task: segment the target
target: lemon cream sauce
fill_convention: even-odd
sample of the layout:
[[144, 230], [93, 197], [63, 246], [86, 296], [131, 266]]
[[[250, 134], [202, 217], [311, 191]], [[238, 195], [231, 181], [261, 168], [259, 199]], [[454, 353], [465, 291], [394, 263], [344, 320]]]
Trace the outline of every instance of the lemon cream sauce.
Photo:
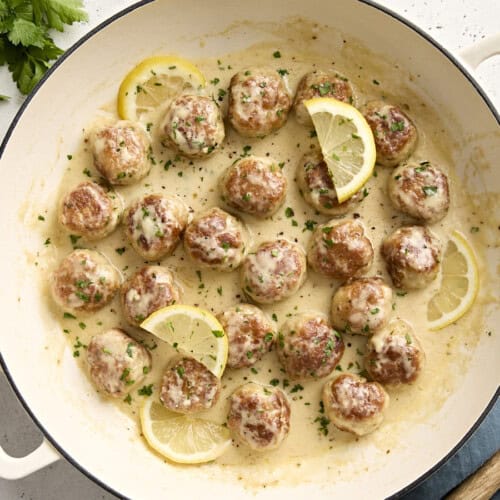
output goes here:
[[[251, 368], [227, 369], [222, 380], [223, 391], [217, 406], [202, 416], [220, 423], [225, 423], [230, 393], [248, 380], [282, 387], [292, 404], [291, 431], [283, 445], [275, 451], [259, 454], [235, 445], [214, 463], [201, 466], [209, 475], [221, 474], [221, 468], [228, 477], [247, 481], [250, 486], [268, 485], [286, 478], [287, 482], [343, 477], [356, 473], [357, 456], [372, 447], [382, 455], [404, 445], [404, 437], [416, 422], [437, 411], [459, 382], [482, 329], [482, 307], [480, 303], [456, 324], [438, 332], [427, 330], [426, 304], [439, 287], [439, 278], [424, 290], [405, 292], [394, 290], [392, 317], [410, 322], [426, 353], [426, 366], [414, 385], [388, 389], [391, 400], [385, 421], [377, 431], [360, 439], [334, 428], [320, 411], [321, 390], [325, 382], [341, 372], [363, 373], [363, 355], [367, 340], [365, 336], [344, 335], [345, 353], [336, 371], [322, 380], [289, 380], [281, 368], [274, 349]], [[296, 167], [302, 155], [319, 147], [312, 128], [298, 124], [292, 111], [283, 129], [262, 139], [241, 138], [226, 122], [226, 139], [213, 155], [204, 160], [186, 160], [161, 145], [158, 131], [164, 109], [156, 115], [148, 117], [145, 123], [152, 137], [151, 173], [137, 184], [115, 188], [127, 206], [142, 194], [161, 193], [178, 195], [190, 208], [192, 215], [217, 205], [243, 219], [250, 236], [250, 250], [265, 241], [286, 238], [307, 248], [314, 227], [329, 221], [330, 217], [318, 213], [303, 201], [295, 181]], [[207, 78], [205, 93], [218, 101], [224, 114], [227, 110], [227, 89], [231, 75], [251, 66], [266, 66], [282, 73], [293, 93], [303, 73], [316, 69], [336, 69], [349, 78], [356, 91], [356, 102], [361, 105], [372, 99], [383, 99], [401, 106], [413, 120], [419, 132], [418, 147], [410, 160], [429, 161], [443, 169], [450, 178], [451, 204], [447, 217], [430, 227], [444, 246], [453, 229], [460, 229], [475, 245], [482, 235], [471, 233], [471, 226], [480, 226], [464, 188], [455, 175], [452, 153], [453, 139], [448, 135], [444, 120], [427, 97], [418, 94], [414, 77], [405, 69], [392, 65], [352, 42], [344, 42], [337, 32], [304, 24], [284, 27], [280, 39], [252, 46], [240, 52], [194, 62]], [[87, 376], [85, 347], [93, 335], [113, 327], [120, 327], [152, 349], [153, 367], [141, 385], [153, 384], [154, 395], [140, 395], [135, 388], [124, 402], [100, 395], [107, 403], [117, 405], [129, 415], [139, 436], [138, 409], [146, 397], [157, 397], [161, 376], [174, 350], [147, 333], [127, 325], [122, 316], [118, 297], [102, 311], [92, 315], [65, 315], [51, 301], [47, 283], [48, 275], [74, 246], [100, 250], [127, 278], [145, 263], [125, 240], [122, 226], [102, 241], [90, 242], [71, 237], [58, 226], [56, 206], [43, 207], [50, 239], [38, 261], [43, 276], [42, 285], [50, 313], [60, 321], [60, 335], [67, 338], [83, 376]], [[285, 203], [272, 217], [262, 220], [230, 210], [220, 199], [220, 177], [235, 160], [251, 154], [275, 159], [287, 177], [288, 189]], [[197, 268], [185, 253], [181, 242], [171, 257], [162, 259], [161, 264], [172, 270], [182, 290], [181, 303], [195, 305], [217, 313], [246, 300], [240, 286], [239, 271], [218, 272]], [[375, 259], [366, 276], [380, 275], [390, 282], [380, 254], [381, 241], [396, 228], [415, 222], [393, 209], [386, 192], [387, 181], [394, 169], [377, 166], [359, 198], [341, 220], [354, 218], [362, 222], [375, 250]], [[292, 314], [314, 311], [329, 315], [332, 296], [340, 283], [313, 272], [309, 267], [306, 281], [297, 293], [280, 303], [262, 306], [278, 329]], [[83, 180], [98, 180], [87, 138], [95, 125], [116, 116], [116, 102], [96, 111], [96, 118], [82, 134], [80, 149], [66, 152], [70, 156], [57, 198]], [[116, 75], [116, 89], [124, 75]]]

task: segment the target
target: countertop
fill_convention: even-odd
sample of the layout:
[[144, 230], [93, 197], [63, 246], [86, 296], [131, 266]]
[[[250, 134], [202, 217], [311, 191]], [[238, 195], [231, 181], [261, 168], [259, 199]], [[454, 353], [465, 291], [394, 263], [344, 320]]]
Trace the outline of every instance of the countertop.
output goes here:
[[[487, 36], [500, 31], [500, 0], [379, 0], [378, 2], [411, 20], [453, 53]], [[77, 500], [114, 499], [115, 497], [98, 486], [64, 460], [61, 460], [21, 480], [14, 481], [0, 480], [0, 498], [9, 500], [21, 498], [46, 500], [71, 498]], [[424, 483], [404, 498], [422, 498], [431, 499], [440, 498], [476, 469], [500, 447], [500, 405], [498, 401], [488, 416], [462, 449]], [[13, 456], [23, 456], [38, 446], [42, 437], [15, 397], [4, 375], [0, 373], [0, 445]], [[99, 0], [84, 0], [86, 10], [89, 14], [89, 23], [68, 27], [64, 33], [54, 33], [55, 42], [63, 48], [68, 48], [84, 34], [110, 16], [135, 2], [130, 0], [114, 0], [106, 2]], [[10, 102], [0, 103], [0, 142], [24, 99], [17, 91], [5, 67], [0, 69], [0, 93], [11, 96]], [[484, 63], [477, 72], [477, 77], [496, 107], [500, 110], [500, 55]], [[495, 498], [500, 498], [498, 492]]]

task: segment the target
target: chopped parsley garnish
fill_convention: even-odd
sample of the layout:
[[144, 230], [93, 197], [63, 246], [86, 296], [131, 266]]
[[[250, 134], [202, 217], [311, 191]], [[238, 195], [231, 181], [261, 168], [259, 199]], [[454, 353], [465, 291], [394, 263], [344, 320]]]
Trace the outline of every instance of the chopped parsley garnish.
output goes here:
[[312, 231], [314, 230], [314, 228], [317, 224], [317, 222], [313, 220], [308, 220], [304, 222], [305, 229], [304, 227], [303, 232], [307, 230]]
[[267, 342], [271, 342], [273, 340], [273, 336], [274, 337], [272, 332], [268, 332], [264, 337], [264, 341]]
[[130, 405], [132, 401], [131, 395], [129, 394], [122, 400], [125, 402]]
[[76, 319], [76, 315], [75, 317], [73, 314], [66, 312], [63, 313], [63, 318], [66, 319]]
[[138, 394], [142, 396], [148, 396], [152, 395], [153, 391], [153, 384], [148, 384], [150, 385], [146, 385], [139, 389], [138, 390]]
[[432, 196], [436, 194], [438, 189], [437, 186], [423, 186], [422, 189], [425, 195], [428, 197]]
[[289, 74], [288, 70], [284, 69], [278, 69], [277, 72], [282, 76]]
[[278, 386], [280, 382], [279, 379], [275, 378], [274, 378], [269, 382], [270, 384], [271, 385], [275, 387]]
[[291, 207], [287, 207], [285, 210], [285, 216], [288, 218], [293, 217], [295, 215], [294, 211]]
[[400, 131], [404, 130], [405, 126], [405, 125], [404, 121], [396, 121], [398, 122], [393, 122], [390, 127], [391, 131], [393, 132]]
[[476, 226], [472, 226], [474, 227], [471, 227], [470, 232], [473, 233], [478, 233], [480, 229], [480, 228]]
[[212, 330], [212, 334], [217, 338], [225, 337], [224, 336], [224, 332], [220, 330]]
[[126, 251], [126, 247], [120, 247], [122, 248], [117, 248], [115, 249], [116, 253], [119, 253], [117, 254], [121, 255]]
[[276, 58], [281, 58], [281, 54], [280, 51], [276, 51], [273, 53], [273, 57]]

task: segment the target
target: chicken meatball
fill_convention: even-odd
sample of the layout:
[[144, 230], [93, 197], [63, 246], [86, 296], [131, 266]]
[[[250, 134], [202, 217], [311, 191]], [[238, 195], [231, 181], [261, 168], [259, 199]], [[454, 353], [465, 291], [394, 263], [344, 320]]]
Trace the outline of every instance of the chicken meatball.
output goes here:
[[352, 374], [343, 374], [327, 382], [323, 389], [323, 402], [326, 414], [334, 425], [341, 430], [349, 432], [361, 437], [380, 427], [389, 404], [389, 396], [382, 386], [376, 382], [368, 382], [362, 377]]
[[312, 125], [312, 120], [303, 102], [316, 97], [332, 97], [336, 99], [350, 104], [354, 104], [354, 94], [353, 89], [347, 78], [340, 74], [334, 70], [329, 70], [323, 71], [319, 70], [315, 70], [304, 75], [300, 81], [295, 96], [294, 104], [297, 121], [304, 125]]
[[228, 338], [229, 344], [229, 352], [227, 364], [230, 368], [236, 368], [249, 367], [255, 364], [267, 352], [271, 349], [276, 335], [275, 328], [267, 316], [258, 307], [248, 304], [239, 304], [224, 311], [217, 316]]
[[395, 287], [406, 289], [417, 289], [424, 288], [435, 279], [438, 273], [441, 256], [441, 245], [436, 236], [426, 228], [421, 226], [411, 226], [398, 229], [384, 240], [381, 249], [382, 255], [386, 262], [387, 268]]
[[151, 164], [148, 158], [148, 153], [151, 143], [147, 133], [139, 124], [124, 120], [117, 122], [113, 125], [104, 126], [93, 131], [90, 135], [91, 148], [93, 153], [95, 168], [113, 185], [128, 185], [136, 182], [145, 177], [151, 168]]
[[227, 424], [236, 440], [256, 451], [266, 451], [278, 448], [289, 433], [291, 409], [286, 396], [281, 389], [250, 382], [238, 388], [231, 396]]
[[343, 280], [361, 275], [368, 270], [372, 263], [374, 254], [371, 242], [365, 235], [364, 226], [358, 220], [348, 220], [338, 223], [331, 221], [323, 225], [319, 225], [315, 230], [312, 237], [307, 255], [309, 264], [317, 272], [336, 279]]
[[157, 266], [144, 266], [136, 272], [122, 285], [121, 292], [121, 299], [122, 311], [125, 318], [131, 325], [138, 326], [150, 315], [161, 308], [174, 304], [180, 300], [180, 290], [174, 279], [172, 272], [167, 267]]
[[142, 381], [151, 368], [151, 356], [147, 349], [129, 336], [122, 329], [114, 328], [94, 336], [89, 343], [87, 351], [87, 358], [91, 377], [96, 386], [101, 390], [114, 397], [122, 397]]
[[371, 378], [380, 383], [395, 385], [414, 382], [421, 371], [425, 360], [424, 352], [410, 325], [402, 320], [396, 320], [390, 323], [388, 327], [373, 335], [368, 342], [365, 357], [365, 367]]
[[347, 201], [339, 204], [333, 182], [327, 166], [320, 151], [311, 151], [303, 156], [297, 167], [296, 177], [299, 190], [305, 201], [320, 213], [332, 216], [340, 216], [346, 214], [353, 202], [361, 200], [359, 194], [356, 194]]
[[264, 158], [251, 156], [239, 160], [227, 169], [224, 174], [221, 182], [222, 190], [222, 200], [232, 207], [246, 213], [262, 218], [269, 217], [275, 213], [285, 200], [287, 187], [287, 180], [277, 162], [271, 158]]
[[389, 197], [396, 208], [400, 211], [424, 222], [434, 223], [442, 219], [447, 213], [450, 202], [449, 189], [447, 176], [439, 169], [428, 162], [423, 162], [417, 165], [411, 164], [399, 166], [389, 178], [388, 185], [388, 191]]
[[184, 236], [184, 248], [196, 265], [222, 271], [232, 271], [240, 265], [245, 255], [247, 244], [247, 234], [241, 222], [230, 214], [218, 208], [214, 207], [200, 214], [187, 226]]
[[392, 288], [386, 284], [381, 277], [366, 277], [352, 280], [337, 289], [333, 297], [331, 307], [331, 319], [334, 327], [347, 333], [370, 335], [384, 327], [388, 323], [392, 310]]
[[173, 100], [160, 127], [161, 132], [168, 145], [177, 152], [189, 158], [203, 158], [208, 156], [223, 142], [225, 135], [223, 120], [218, 105], [210, 98], [197, 95], [181, 95]]
[[286, 82], [277, 71], [267, 68], [251, 68], [235, 74], [231, 80], [229, 88], [229, 100], [228, 117], [230, 122], [238, 133], [246, 137], [263, 137], [281, 128], [285, 123], [292, 103], [292, 99]]
[[77, 249], [65, 257], [51, 276], [51, 283], [52, 295], [55, 301], [61, 308], [77, 312], [93, 312], [103, 308], [112, 300], [121, 283], [121, 277], [119, 271], [103, 255], [96, 251], [83, 249]]
[[319, 378], [329, 375], [338, 364], [344, 352], [344, 344], [341, 335], [332, 328], [328, 323], [325, 315], [312, 313], [303, 313], [291, 318], [282, 326], [278, 336], [278, 357], [288, 376], [293, 379], [302, 379], [310, 377]]
[[158, 260], [168, 255], [174, 251], [188, 222], [188, 210], [182, 201], [176, 197], [159, 194], [150, 194], [140, 199], [131, 205], [127, 210], [124, 217], [125, 235], [138, 254], [146, 260]]
[[71, 233], [85, 238], [88, 240], [97, 240], [105, 237], [114, 231], [121, 218], [123, 210], [123, 203], [120, 197], [113, 191], [107, 191], [102, 187], [96, 183], [90, 182], [83, 182], [67, 193], [62, 199], [59, 212], [59, 221], [64, 228]]
[[417, 140], [417, 130], [415, 126], [408, 116], [397, 106], [386, 103], [382, 101], [372, 101], [367, 104], [363, 111], [364, 116], [371, 128], [374, 136], [377, 156], [377, 163], [389, 167], [393, 167], [405, 160], [412, 154], [416, 146]]
[[160, 400], [165, 407], [172, 411], [185, 414], [198, 412], [209, 409], [215, 405], [219, 397], [221, 389], [221, 385], [220, 380], [201, 363], [191, 358], [184, 357], [174, 361], [164, 374], [161, 382], [160, 395]]
[[253, 252], [248, 255], [242, 265], [241, 281], [244, 292], [257, 303], [266, 304], [277, 302], [289, 297], [298, 291], [306, 279], [306, 256], [304, 250], [298, 245], [282, 239], [263, 243]]

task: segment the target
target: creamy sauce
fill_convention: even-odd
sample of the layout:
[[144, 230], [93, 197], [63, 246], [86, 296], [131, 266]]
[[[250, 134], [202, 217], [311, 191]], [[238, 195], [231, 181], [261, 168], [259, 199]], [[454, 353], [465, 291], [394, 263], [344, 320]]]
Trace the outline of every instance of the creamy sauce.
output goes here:
[[[416, 422], [437, 411], [455, 387], [483, 330], [481, 300], [459, 323], [439, 332], [429, 332], [426, 322], [426, 304], [439, 286], [439, 279], [424, 290], [394, 295], [393, 318], [399, 317], [411, 323], [426, 353], [427, 364], [415, 385], [388, 389], [391, 399], [386, 419], [379, 430], [360, 439], [329, 426], [327, 436], [321, 429], [319, 406], [323, 384], [339, 372], [321, 380], [291, 381], [282, 373], [275, 351], [269, 353], [251, 369], [226, 370], [223, 379], [223, 391], [218, 405], [203, 416], [224, 423], [228, 409], [227, 398], [235, 388], [248, 380], [267, 384], [275, 378], [290, 398], [292, 411], [290, 435], [278, 450], [262, 454], [235, 445], [214, 463], [201, 466], [208, 474], [219, 474], [221, 466], [228, 476], [254, 486], [274, 484], [286, 478], [286, 482], [325, 479], [340, 467], [352, 462], [366, 449], [375, 447], [385, 454], [404, 444], [404, 436]], [[440, 167], [450, 176], [451, 205], [448, 216], [431, 227], [444, 246], [452, 229], [462, 230], [476, 244], [481, 236], [470, 232], [471, 226], [479, 225], [464, 187], [456, 178], [452, 157], [452, 147], [441, 119], [422, 96], [417, 95], [413, 78], [406, 70], [393, 66], [352, 42], [343, 44], [341, 35], [326, 28], [321, 29], [305, 23], [284, 27], [281, 38], [214, 59], [195, 61], [207, 79], [207, 93], [218, 97], [220, 88], [226, 90], [231, 76], [240, 69], [255, 65], [288, 70], [288, 85], [294, 91], [301, 76], [312, 69], [335, 69], [349, 77], [355, 87], [357, 103], [384, 98], [405, 108], [418, 127], [419, 141], [412, 160], [427, 160]], [[191, 161], [180, 158], [159, 144], [157, 125], [150, 128], [153, 139], [152, 168], [150, 174], [138, 184], [116, 188], [127, 204], [143, 194], [158, 192], [178, 195], [195, 213], [216, 205], [228, 210], [220, 200], [219, 177], [233, 161], [248, 153], [263, 157], [269, 156], [281, 163], [289, 184], [286, 201], [276, 214], [264, 221], [239, 213], [251, 236], [251, 249], [264, 241], [283, 237], [307, 247], [312, 234], [308, 227], [328, 222], [330, 217], [317, 214], [301, 197], [294, 179], [297, 163], [303, 154], [318, 147], [317, 139], [310, 137], [311, 128], [298, 125], [292, 112], [285, 126], [275, 134], [262, 139], [244, 139], [226, 124], [226, 138], [221, 148], [207, 160]], [[87, 372], [85, 347], [93, 335], [112, 327], [121, 327], [152, 348], [153, 368], [142, 384], [153, 384], [156, 391], [172, 350], [148, 334], [126, 324], [121, 315], [118, 297], [98, 314], [68, 319], [51, 302], [46, 282], [48, 274], [72, 248], [70, 237], [57, 226], [55, 207], [42, 207], [51, 240], [38, 260], [48, 309], [61, 323], [61, 335], [66, 335], [84, 376]], [[200, 279], [196, 268], [185, 254], [181, 243], [171, 257], [163, 259], [161, 263], [173, 270], [183, 291], [181, 302], [202, 307], [217, 313], [245, 299], [240, 288], [238, 271], [223, 273], [202, 269]], [[354, 205], [342, 220], [358, 214], [375, 249], [374, 263], [366, 276], [379, 275], [391, 283], [380, 255], [380, 246], [384, 237], [412, 220], [393, 209], [386, 193], [387, 178], [393, 169], [378, 167], [367, 184], [364, 199]], [[329, 315], [331, 298], [339, 283], [315, 273], [309, 268], [306, 282], [296, 294], [281, 303], [261, 307], [276, 319], [278, 328], [291, 314], [313, 310]], [[75, 242], [81, 246], [100, 249], [127, 278], [144, 263], [127, 242], [121, 226], [111, 235], [98, 243]], [[82, 180], [99, 178], [83, 135], [80, 150], [66, 152], [72, 155], [62, 180], [59, 196]], [[345, 335], [346, 349], [338, 370], [358, 373], [362, 371], [366, 337]], [[129, 414], [139, 433], [138, 407], [145, 400], [134, 389], [130, 402], [107, 400]], [[87, 137], [91, 127], [115, 113], [115, 102], [96, 112], [96, 121], [84, 132]], [[290, 218], [284, 214], [288, 206], [295, 212]], [[272, 57], [279, 48], [282, 57]], [[226, 95], [221, 109], [226, 112]]]

